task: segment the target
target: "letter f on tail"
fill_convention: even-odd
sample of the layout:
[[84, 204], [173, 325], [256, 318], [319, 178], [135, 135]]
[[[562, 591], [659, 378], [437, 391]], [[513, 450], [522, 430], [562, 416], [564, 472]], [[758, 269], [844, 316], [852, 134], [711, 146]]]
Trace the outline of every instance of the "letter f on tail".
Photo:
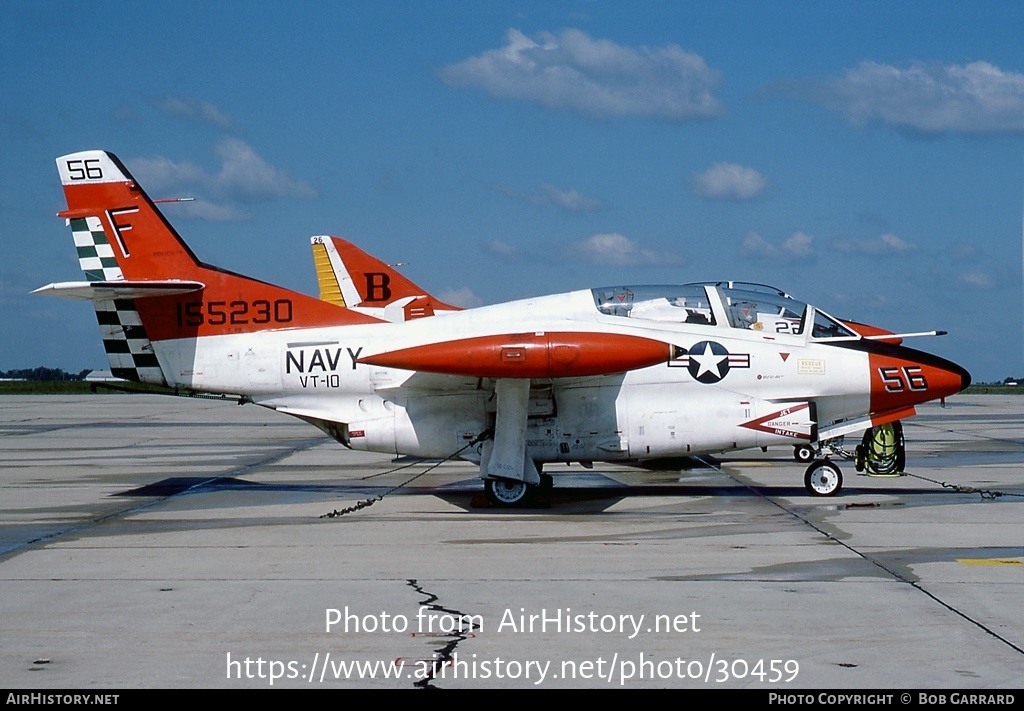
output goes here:
[[36, 292], [94, 302], [113, 375], [135, 381], [175, 385], [161, 356], [161, 342], [273, 330], [375, 322], [379, 320], [305, 295], [200, 262], [115, 155], [102, 151], [86, 151], [58, 157], [57, 166], [69, 209], [58, 214], [70, 225], [85, 281], [50, 284]]

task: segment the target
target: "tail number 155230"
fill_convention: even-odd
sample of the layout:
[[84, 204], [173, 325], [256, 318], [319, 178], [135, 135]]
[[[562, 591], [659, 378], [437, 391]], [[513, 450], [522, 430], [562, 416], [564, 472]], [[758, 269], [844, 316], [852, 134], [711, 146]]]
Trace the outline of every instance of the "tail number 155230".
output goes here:
[[195, 301], [179, 302], [176, 309], [177, 325], [181, 327], [192, 327], [204, 325], [234, 325], [284, 323], [291, 322], [293, 317], [292, 303], [290, 299], [267, 300], [259, 299], [252, 301], [241, 300], [229, 301]]

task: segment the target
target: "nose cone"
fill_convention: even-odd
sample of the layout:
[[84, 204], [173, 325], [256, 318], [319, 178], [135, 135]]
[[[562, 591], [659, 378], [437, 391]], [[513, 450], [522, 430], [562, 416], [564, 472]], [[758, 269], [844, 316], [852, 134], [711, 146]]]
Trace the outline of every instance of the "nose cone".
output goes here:
[[939, 393], [939, 397], [944, 397], [958, 393], [966, 389], [971, 384], [971, 377], [969, 372], [959, 365], [948, 360], [932, 357], [932, 362], [916, 364], [927, 374], [934, 378], [932, 386]]
[[949, 396], [961, 392], [971, 384], [971, 376], [967, 370], [953, 362], [930, 354], [903, 347], [889, 347], [869, 355], [871, 386], [871, 409], [875, 412], [914, 405]]
[[957, 392], [961, 392], [965, 390], [970, 386], [972, 381], [970, 373], [965, 369], [958, 365], [949, 361], [945, 362], [959, 374], [961, 379], [960, 386]]

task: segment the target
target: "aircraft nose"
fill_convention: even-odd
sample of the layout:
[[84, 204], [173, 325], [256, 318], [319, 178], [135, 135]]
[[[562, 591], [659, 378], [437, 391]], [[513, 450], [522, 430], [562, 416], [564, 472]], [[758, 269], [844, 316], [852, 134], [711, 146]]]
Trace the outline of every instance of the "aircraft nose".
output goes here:
[[950, 365], [957, 371], [961, 379], [960, 386], [957, 392], [961, 392], [967, 389], [971, 385], [972, 379], [970, 373], [965, 369], [955, 363], [949, 362]]
[[958, 393], [966, 389], [971, 383], [971, 375], [966, 369], [951, 361], [933, 357], [935, 362], [917, 365], [927, 372], [932, 373], [935, 380], [934, 387], [941, 393], [940, 397], [944, 397]]
[[871, 399], [872, 410], [878, 411], [914, 405], [956, 394], [967, 388], [971, 382], [971, 375], [966, 369], [951, 361], [923, 352], [901, 347], [893, 347], [870, 355]]

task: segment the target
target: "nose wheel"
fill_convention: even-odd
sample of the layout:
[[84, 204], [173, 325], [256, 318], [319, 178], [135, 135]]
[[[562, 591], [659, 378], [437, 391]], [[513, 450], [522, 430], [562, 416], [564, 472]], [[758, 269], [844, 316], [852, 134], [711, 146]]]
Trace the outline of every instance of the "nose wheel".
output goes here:
[[842, 473], [838, 466], [826, 459], [812, 461], [805, 473], [804, 484], [809, 493], [816, 496], [834, 496], [841, 490], [843, 483]]
[[794, 460], [800, 463], [809, 463], [814, 459], [816, 452], [815, 448], [808, 444], [800, 444], [794, 446]]

